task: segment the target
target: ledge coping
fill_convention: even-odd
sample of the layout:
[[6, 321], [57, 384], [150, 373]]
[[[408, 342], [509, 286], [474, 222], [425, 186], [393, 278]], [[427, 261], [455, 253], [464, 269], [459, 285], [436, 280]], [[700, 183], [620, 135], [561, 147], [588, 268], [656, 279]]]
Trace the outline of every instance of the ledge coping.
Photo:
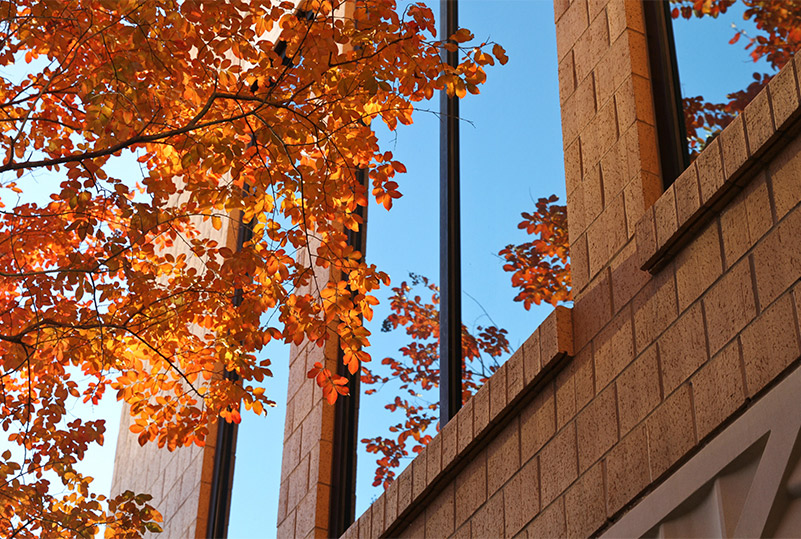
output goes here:
[[696, 159], [643, 215], [635, 226], [638, 266], [654, 275], [679, 252], [733, 198], [748, 184], [760, 167], [765, 165], [792, 140], [792, 136], [801, 126], [801, 94], [798, 76], [801, 71], [801, 55], [796, 55], [753, 99], [739, 115], [700, 153]]
[[404, 470], [387, 489], [350, 527], [342, 537], [386, 537], [396, 535], [425, 509], [425, 502], [429, 501], [452, 481], [455, 477], [504, 427], [573, 357], [573, 330], [572, 309], [558, 305], [517, 351], [501, 366]]

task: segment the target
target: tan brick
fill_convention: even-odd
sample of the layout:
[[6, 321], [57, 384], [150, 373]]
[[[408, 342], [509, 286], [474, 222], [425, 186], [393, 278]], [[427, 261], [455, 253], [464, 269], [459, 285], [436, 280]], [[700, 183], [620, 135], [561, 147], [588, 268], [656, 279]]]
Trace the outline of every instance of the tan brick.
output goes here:
[[478, 510], [471, 520], [472, 537], [480, 538], [502, 537], [504, 532], [504, 501], [502, 492], [497, 492]]
[[587, 240], [589, 259], [589, 274], [591, 279], [610, 261], [610, 252], [609, 247], [610, 241], [609, 232], [604, 219], [598, 218], [587, 228]]
[[414, 459], [410, 465], [412, 469], [412, 500], [416, 499], [420, 496], [427, 486], [426, 459], [424, 454], [419, 454]]
[[563, 371], [559, 372], [555, 380], [556, 410], [557, 429], [561, 429], [564, 425], [574, 417], [577, 411], [576, 406], [575, 374], [570, 363]]
[[431, 480], [438, 476], [442, 469], [442, 451], [441, 447], [442, 439], [441, 435], [436, 435], [427, 446], [426, 455], [426, 467], [429, 478]]
[[673, 186], [671, 185], [656, 202], [654, 206], [654, 211], [655, 219], [657, 244], [659, 248], [665, 245], [672, 236], [676, 234], [678, 227], [675, 193]]
[[475, 400], [471, 398], [459, 411], [454, 419], [458, 422], [457, 428], [458, 432], [457, 440], [458, 440], [457, 452], [460, 453], [473, 441], [474, 437], [473, 423], [474, 419], [473, 413]]
[[398, 499], [399, 485], [397, 481], [394, 481], [385, 491], [385, 521], [388, 526], [396, 521], [398, 514]]
[[696, 164], [692, 163], [676, 180], [673, 185], [675, 190], [676, 196], [677, 215], [679, 227], [683, 226], [700, 208], [700, 187], [699, 185]]
[[629, 237], [627, 227], [627, 222], [624, 198], [624, 194], [622, 194], [607, 202], [607, 206], [603, 213], [602, 218], [604, 221], [604, 225], [608, 233], [608, 241], [609, 259], [603, 263], [605, 264], [623, 248]]
[[411, 522], [399, 535], [400, 538], [417, 539], [425, 536], [425, 526], [426, 522], [425, 518], [420, 514], [416, 519]]
[[[563, 136], [563, 146], [567, 148], [576, 140], [579, 135], [596, 115], [596, 100], [595, 83], [593, 77], [589, 77], [579, 82], [574, 93], [566, 99], [561, 111]], [[584, 153], [585, 149], [582, 145], [580, 154]]]
[[[279, 485], [279, 499], [277, 516], [277, 520], [278, 524], [282, 523], [287, 516], [287, 505], [288, 483], [286, 480], [282, 480]], [[210, 484], [206, 483], [202, 483], [200, 488], [205, 488]], [[292, 508], [290, 511], [294, 510]], [[294, 523], [293, 528], [294, 530]]]
[[773, 301], [796, 281], [801, 273], [801, 211], [796, 209], [758, 244], [753, 254], [758, 296], [760, 305], [767, 305]]
[[539, 481], [538, 458], [533, 458], [523, 465], [506, 485], [503, 490], [504, 506], [505, 537], [511, 537], [518, 533], [539, 511]]
[[296, 431], [286, 440], [283, 447], [282, 457], [281, 478], [286, 479], [300, 462], [301, 435], [301, 431]]
[[527, 461], [547, 443], [553, 436], [555, 432], [555, 401], [553, 383], [545, 386], [535, 398], [521, 413], [520, 417], [521, 439], [521, 456], [523, 461]]
[[596, 386], [598, 391], [608, 386], [612, 381], [634, 358], [634, 338], [630, 308], [624, 308], [612, 321], [593, 341], [595, 368]]
[[456, 532], [449, 539], [472, 539], [471, 530], [471, 525], [469, 520], [456, 530]]
[[641, 267], [656, 254], [658, 247], [656, 231], [656, 221], [655, 210], [651, 206], [636, 224], [635, 233], [635, 241], [637, 248], [637, 265]]
[[541, 513], [526, 529], [528, 539], [534, 539], [564, 537], [566, 533], [565, 514], [564, 497], [560, 497], [552, 504], [544, 509]]
[[587, 3], [586, 0], [572, 1], [569, 6], [556, 23], [557, 31], [557, 43], [558, 57], [562, 59], [575, 44], [589, 24]]
[[772, 185], [777, 217], [780, 220], [801, 201], [801, 137], [796, 137], [769, 165], [770, 178]]
[[697, 168], [701, 194], [701, 205], [707, 205], [715, 199], [724, 183], [724, 174], [721, 156], [719, 140], [715, 138], [699, 155], [695, 161]]
[[307, 382], [300, 387], [294, 398], [294, 415], [293, 419], [295, 424], [293, 428], [298, 429], [306, 417], [312, 410], [314, 399], [315, 385]]
[[524, 367], [524, 351], [521, 346], [510, 358], [507, 362], [507, 397], [510, 402], [519, 396], [524, 386], [524, 375], [523, 371]]
[[523, 345], [523, 359], [524, 385], [528, 385], [539, 373], [541, 369], [540, 350], [540, 345], [539, 340], [540, 336], [539, 329], [532, 333]]
[[455, 508], [454, 491], [453, 483], [449, 483], [437, 496], [432, 503], [427, 506], [426, 511], [426, 537], [448, 537], [454, 532], [454, 512]]
[[586, 231], [587, 227], [590, 222], [587, 218], [587, 212], [585, 206], [585, 201], [586, 187], [582, 182], [580, 185], [567, 195], [568, 220], [572, 228], [570, 233], [575, 234]]
[[567, 532], [567, 537], [588, 537], [593, 536], [595, 531], [603, 524], [606, 518], [606, 509], [604, 492], [603, 463], [599, 463], [584, 474], [578, 480], [565, 494], [565, 508]]
[[541, 478], [541, 496], [543, 505], [548, 505], [568, 487], [577, 478], [577, 448], [575, 424], [571, 423], [563, 429], [547, 444], [543, 448], [540, 454]]
[[589, 0], [589, 17], [590, 21], [594, 21], [598, 16], [599, 14], [603, 14], [605, 7], [609, 0]]
[[658, 343], [660, 356], [663, 387], [665, 394], [669, 394], [688, 378], [708, 359], [705, 332], [704, 322], [700, 303], [696, 303], [689, 309], [663, 334]]
[[636, 293], [638, 293], [647, 283], [649, 279], [648, 273], [639, 269], [635, 241], [629, 241], [624, 248], [613, 260], [611, 266], [611, 276], [613, 300], [613, 312], [616, 313], [625, 305], [629, 303]]
[[384, 518], [385, 514], [385, 494], [383, 494], [371, 505], [372, 513], [372, 528], [374, 536], [377, 536], [385, 531], [386, 527]]
[[786, 128], [789, 123], [796, 118], [799, 105], [799, 96], [796, 79], [796, 67], [793, 62], [789, 62], [777, 75], [775, 75], [769, 83], [775, 124], [778, 129]]
[[[295, 536], [295, 512], [291, 511], [283, 521], [278, 524], [276, 533], [278, 538], [289, 538]], [[351, 536], [353, 537], [358, 537], [358, 531], [356, 531], [356, 535]]]
[[610, 32], [610, 38], [613, 40], [617, 39], [623, 31], [627, 28], [643, 34], [645, 33], [645, 26], [642, 5], [641, 3], [633, 0], [611, 0], [608, 4], [607, 11], [609, 20]]
[[749, 157], [748, 147], [746, 141], [744, 123], [742, 115], [738, 115], [723, 131], [719, 136], [723, 162], [725, 181], [731, 182], [736, 175], [742, 171]]
[[570, 4], [570, 0], [554, 0], [554, 11], [555, 15], [554, 22], [557, 22], [566, 11]]
[[472, 400], [474, 401], [473, 410], [473, 422], [474, 434], [477, 435], [485, 430], [489, 424], [489, 404], [490, 394], [489, 387], [484, 385], [477, 391]]
[[613, 40], [610, 49], [603, 55], [595, 71], [596, 81], [595, 88], [597, 96], [597, 102], [600, 104], [606, 103], [613, 95], [617, 89], [627, 78], [631, 76], [631, 72], [629, 68], [631, 60], [630, 39], [628, 33], [622, 33], [620, 36]]
[[586, 234], [582, 234], [575, 242], [572, 237], [570, 238], [571, 250], [571, 272], [574, 298], [578, 296], [585, 288], [589, 282], [589, 259], [587, 239]]
[[483, 451], [472, 461], [464, 469], [457, 477], [455, 481], [455, 500], [458, 500], [455, 506], [455, 513], [456, 519], [455, 523], [457, 528], [475, 512], [487, 499], [487, 479], [486, 475], [487, 469], [485, 455]]
[[503, 364], [491, 377], [487, 382], [490, 390], [490, 424], [496, 419], [505, 408], [507, 403], [506, 386], [506, 381], [507, 365]]
[[594, 221], [600, 215], [604, 208], [604, 199], [600, 165], [596, 165], [587, 172], [582, 182], [582, 186], [584, 194], [583, 207], [585, 220], [588, 224]]
[[287, 507], [288, 511], [296, 507], [308, 489], [309, 458], [305, 457], [288, 477], [288, 490]]
[[752, 154], [758, 153], [764, 145], [776, 135], [770, 101], [770, 87], [763, 89], [746, 107], [742, 115], [744, 115], [749, 147]]
[[543, 367], [548, 366], [552, 359], [563, 354], [572, 355], [573, 351], [573, 331], [572, 310], [560, 305], [555, 308], [541, 325], [539, 329], [540, 337], [540, 351]]
[[627, 156], [627, 141], [621, 137], [613, 146], [611, 150], [604, 155], [601, 160], [601, 168], [603, 179], [604, 195], [605, 199], [610, 200], [622, 192], [624, 187], [631, 178], [628, 173]]
[[301, 426], [301, 447], [300, 452], [302, 456], [311, 453], [318, 453], [314, 450], [317, 449], [322, 436], [322, 413], [313, 413], [308, 415], [306, 419]]
[[[640, 189], [645, 195], [645, 207], [649, 207], [660, 196], [663, 191], [656, 130], [653, 125], [638, 120], [626, 133], [628, 141], [628, 148], [627, 153], [630, 178], [637, 178], [640, 182]], [[641, 172], [648, 172], [652, 176], [641, 176]], [[649, 181], [654, 185], [645, 185]]]
[[648, 44], [644, 33], [638, 32], [627, 32], [629, 39], [629, 43], [631, 59], [630, 69], [632, 73], [646, 78], [650, 77], [650, 60], [648, 54]]
[[741, 192], [728, 204], [721, 214], [720, 219], [721, 231], [724, 259], [724, 266], [728, 268], [741, 258], [749, 248], [751, 244], [748, 231], [748, 222], [745, 198], [745, 193]]
[[493, 495], [520, 467], [520, 432], [518, 419], [514, 418], [490, 444], [487, 448], [487, 486], [489, 496]]
[[615, 95], [617, 110], [618, 129], [620, 133], [624, 132], [637, 120], [654, 126], [655, 120], [650, 82], [647, 78], [637, 75], [633, 75], [630, 79], [626, 80], [618, 89]]
[[310, 482], [316, 482], [330, 485], [332, 474], [332, 460], [329, 456], [333, 454], [333, 442], [326, 440], [320, 440], [318, 450], [311, 453], [310, 470]]
[[441, 449], [442, 451], [442, 466], [444, 470], [454, 459], [458, 452], [458, 421], [450, 421], [442, 428], [439, 435], [442, 439]]
[[650, 484], [651, 480], [648, 456], [648, 446], [645, 426], [641, 425], [633, 430], [612, 449], [606, 459], [607, 483], [607, 506], [608, 517], [613, 515]]
[[786, 294], [767, 309], [742, 332], [741, 339], [748, 395], [752, 397], [769, 383], [791, 363], [799, 357], [799, 345], [797, 339], [791, 294]]
[[359, 539], [371, 539], [377, 535], [372, 532], [371, 512], [369, 508], [359, 518]]
[[412, 466], [407, 466], [399, 475], [396, 480], [398, 484], [398, 512], [401, 513], [409, 506], [412, 501], [412, 473], [413, 471]]
[[646, 421], [648, 440], [650, 470], [652, 478], [657, 478], [694, 446], [695, 438], [693, 423], [693, 413], [691, 403], [690, 386], [686, 383], [666, 399]]
[[597, 461], [618, 441], [618, 421], [616, 407], [615, 386], [610, 386], [599, 394], [578, 416], [576, 420], [578, 445], [579, 470], [581, 474]]
[[705, 291], [722, 274], [721, 246], [717, 223], [713, 221], [706, 226], [691, 243], [686, 246], [675, 258], [676, 276], [679, 311], [683, 311]]
[[625, 370], [621, 374], [616, 381], [620, 429], [621, 435], [624, 435], [647, 416], [660, 403], [661, 398], [657, 357], [657, 346], [652, 346], [647, 349]]
[[591, 72], [600, 59], [601, 53], [606, 51], [609, 46], [609, 36], [608, 25], [605, 12], [598, 17], [592, 18], [588, 28], [579, 38], [575, 46], [572, 50], [575, 60], [576, 77], [579, 82], [585, 79]]
[[636, 177], [625, 186], [624, 191], [624, 197], [626, 213], [627, 230], [631, 235], [635, 231], [636, 225], [648, 209], [652, 208], [653, 204], [661, 195], [662, 189], [661, 176], [644, 170], [639, 170]]
[[582, 169], [587, 172], [600, 163], [602, 156], [613, 147], [618, 138], [615, 106], [614, 101], [611, 100], [600, 106], [597, 114], [586, 128], [582, 129], [580, 135], [582, 152]]
[[576, 138], [573, 143], [565, 147], [564, 152], [565, 174], [566, 192], [571, 193], [581, 183], [583, 175], [581, 167], [580, 140]]
[[574, 349], [581, 349], [611, 319], [611, 293], [609, 281], [609, 273], [604, 271], [581, 295], [574, 300], [573, 316], [574, 324]]
[[750, 242], [751, 246], [755, 243], [767, 233], [773, 225], [773, 219], [767, 182], [767, 176], [764, 172], [760, 172], [744, 189], [746, 204], [747, 220]]
[[284, 442], [294, 433], [294, 399], [288, 396], [286, 407], [286, 411], [284, 427]]
[[703, 301], [707, 325], [709, 352], [713, 356], [748, 323], [756, 316], [756, 309], [751, 278], [751, 273], [747, 259], [743, 259], [736, 265], [708, 292]]
[[570, 365], [574, 373], [576, 400], [576, 409], [580, 410], [590, 402], [595, 396], [595, 383], [594, 360], [592, 350], [592, 346], [588, 345], [575, 356]]
[[[616, 115], [618, 130], [619, 133], [625, 133], [629, 127], [631, 127], [637, 119], [637, 102], [635, 98], [634, 81], [630, 76], [619, 87], [613, 95], [616, 109]], [[642, 119], [653, 124], [653, 119]]]
[[703, 438], [730, 416], [739, 406], [745, 402], [745, 396], [743, 384], [743, 368], [740, 355], [740, 349], [737, 341], [733, 341], [716, 355], [691, 380], [693, 392], [696, 423], [699, 439]]
[[572, 50], [558, 63], [558, 75], [560, 99], [560, 104], [564, 104], [566, 99], [575, 92], [576, 86], [575, 66], [573, 52]]

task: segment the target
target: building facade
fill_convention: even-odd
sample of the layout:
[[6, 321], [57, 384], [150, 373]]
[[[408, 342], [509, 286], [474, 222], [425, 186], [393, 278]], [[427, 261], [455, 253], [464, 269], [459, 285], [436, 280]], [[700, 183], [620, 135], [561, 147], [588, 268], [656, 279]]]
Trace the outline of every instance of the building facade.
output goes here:
[[[390, 537], [729, 536], [784, 536], [801, 534], [801, 406], [800, 333], [801, 287], [801, 92], [801, 56], [790, 62], [668, 188], [664, 187], [653, 77], [642, 0], [556, 0], [555, 11], [574, 294], [574, 308], [557, 308], [415, 459], [386, 492], [345, 532], [344, 537]], [[292, 349], [278, 520], [279, 537], [331, 537], [333, 490], [336, 482], [335, 411], [304, 376], [314, 361], [336, 362], [336, 342], [323, 349], [299, 346]], [[179, 507], [198, 507], [194, 522], [204, 521], [202, 487], [173, 488], [163, 480], [163, 497], [181, 498]], [[203, 478], [211, 460], [200, 453], [187, 460], [186, 470]], [[206, 536], [200, 525], [168, 536]]]

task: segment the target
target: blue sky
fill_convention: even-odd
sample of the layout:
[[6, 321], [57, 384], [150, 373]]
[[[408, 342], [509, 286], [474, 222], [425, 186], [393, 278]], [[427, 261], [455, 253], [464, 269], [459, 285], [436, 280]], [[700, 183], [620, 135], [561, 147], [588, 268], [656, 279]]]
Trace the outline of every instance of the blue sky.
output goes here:
[[[529, 211], [538, 197], [555, 193], [564, 201], [564, 178], [552, 3], [544, 0], [460, 0], [460, 23], [474, 32], [478, 40], [497, 41], [505, 47], [510, 59], [506, 66], [490, 68], [480, 96], [468, 96], [462, 103], [462, 179], [463, 321], [470, 327], [487, 323], [486, 311], [497, 325], [508, 330], [513, 350], [517, 348], [550, 312], [550, 306], [526, 311], [511, 299], [516, 295], [496, 253], [508, 243], [525, 241], [526, 235], [516, 228], [522, 211]], [[438, 101], [420, 104], [414, 125], [392, 133], [379, 129], [384, 146], [407, 165], [408, 173], [398, 179], [404, 194], [390, 213], [375, 205], [370, 207], [367, 258], [389, 272], [395, 285], [414, 272], [438, 280], [438, 119], [424, 108], [436, 109]], [[273, 536], [276, 524], [289, 348], [272, 342], [263, 355], [273, 359], [273, 378], [265, 382], [268, 394], [279, 404], [264, 419], [245, 412], [239, 432], [229, 538]], [[734, 46], [726, 44], [733, 34], [731, 23], [742, 24], [741, 8], [715, 20], [681, 20], [674, 24], [683, 94], [704, 96], [710, 100], [723, 100], [727, 92], [747, 86], [754, 71], [766, 71], [765, 65], [755, 66], [742, 48], [744, 40]], [[75, 405], [73, 413], [82, 417], [106, 418], [108, 428], [105, 447], [91, 449], [82, 467], [95, 477], [98, 491], [109, 491], [120, 409], [118, 403], [107, 400], [99, 406]], [[363, 396], [359, 438], [383, 433], [390, 420], [383, 407], [393, 389], [386, 388], [376, 396]], [[371, 326], [374, 362], [394, 353], [406, 342], [401, 333], [380, 333], [380, 324], [389, 312], [384, 304], [378, 307]], [[362, 512], [381, 491], [371, 487], [375, 456], [359, 451], [357, 513]], [[43, 174], [26, 178], [37, 183], [34, 198], [50, 192], [59, 180]], [[138, 174], [138, 165], [130, 158], [116, 161], [118, 174]]]

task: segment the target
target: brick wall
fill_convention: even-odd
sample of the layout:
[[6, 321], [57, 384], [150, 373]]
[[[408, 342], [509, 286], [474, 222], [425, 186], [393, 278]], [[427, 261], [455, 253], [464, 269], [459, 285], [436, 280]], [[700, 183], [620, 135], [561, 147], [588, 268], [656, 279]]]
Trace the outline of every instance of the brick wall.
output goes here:
[[[338, 339], [332, 337], [323, 349], [305, 341], [300, 345], [292, 345], [290, 352], [290, 362], [279, 499], [277, 533], [279, 537], [328, 537], [329, 507], [332, 480], [332, 472], [334, 417], [334, 407], [323, 401], [322, 392], [306, 375], [315, 362], [321, 362], [335, 373], [337, 359]], [[324, 283], [328, 278], [328, 271], [316, 266], [315, 271], [317, 282]]]
[[559, 309], [441, 432], [347, 533], [347, 537], [404, 536], [408, 537], [587, 536], [604, 531], [799, 365], [801, 290], [801, 150], [798, 69], [801, 58], [789, 64], [751, 104], [665, 193], [661, 188], [641, 0], [567, 0], [555, 2], [571, 242], [576, 301], [569, 316]]

